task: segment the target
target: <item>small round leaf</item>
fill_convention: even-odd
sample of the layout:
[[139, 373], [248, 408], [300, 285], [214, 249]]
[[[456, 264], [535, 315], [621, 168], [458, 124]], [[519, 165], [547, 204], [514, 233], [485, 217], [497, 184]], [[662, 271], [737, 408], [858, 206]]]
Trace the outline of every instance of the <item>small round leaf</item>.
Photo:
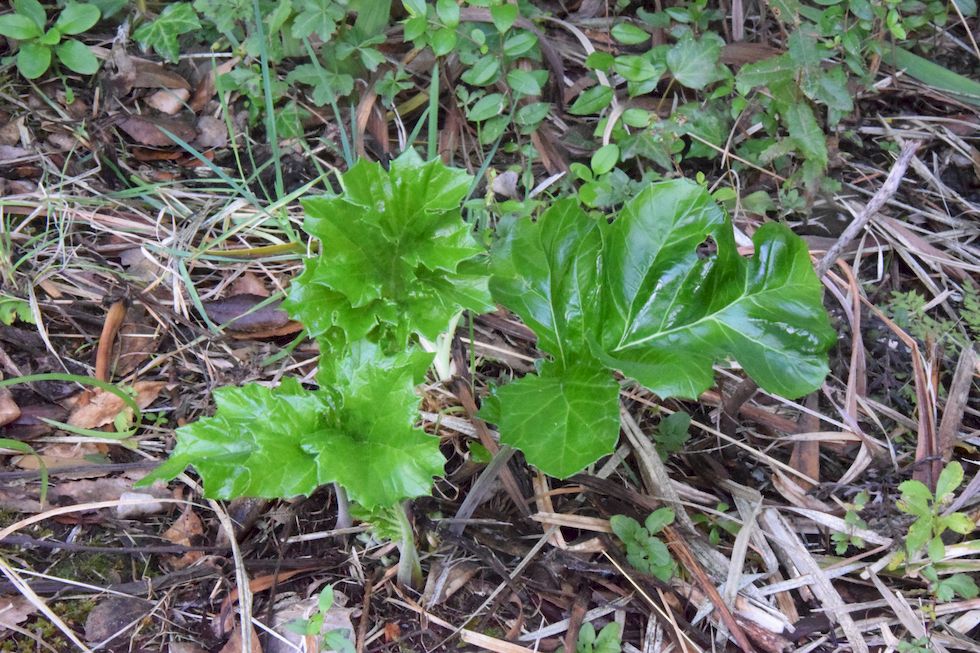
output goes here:
[[69, 3], [64, 9], [54, 25], [64, 34], [76, 35], [85, 32], [96, 24], [100, 17], [100, 11], [97, 6], [90, 4]]

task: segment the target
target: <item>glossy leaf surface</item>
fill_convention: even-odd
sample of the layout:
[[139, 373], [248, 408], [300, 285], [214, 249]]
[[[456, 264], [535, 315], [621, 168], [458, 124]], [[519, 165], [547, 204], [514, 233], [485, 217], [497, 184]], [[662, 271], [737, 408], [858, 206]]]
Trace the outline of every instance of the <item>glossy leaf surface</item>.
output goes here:
[[[765, 225], [754, 235], [756, 254], [747, 260], [738, 254], [729, 220], [704, 189], [684, 179], [653, 185], [626, 204], [614, 221], [597, 222], [571, 200], [557, 203], [535, 222], [521, 221], [506, 233], [494, 252], [491, 286], [495, 299], [522, 318], [537, 333], [539, 349], [553, 359], [542, 367], [542, 375], [499, 390], [493, 400], [502, 440], [524, 451], [528, 461], [552, 476], [565, 477], [613, 450], [618, 433], [618, 407], [611, 370], [619, 370], [662, 396], [695, 397], [713, 383], [712, 364], [732, 358], [766, 390], [795, 397], [818, 388], [827, 372], [826, 352], [836, 339], [822, 306], [821, 290], [803, 241], [779, 224]], [[565, 393], [561, 399], [545, 400], [548, 393]]]
[[304, 200], [307, 217], [305, 229], [323, 242], [320, 256], [307, 262], [304, 273], [293, 282], [285, 307], [317, 337], [350, 342], [365, 337], [385, 344], [390, 351], [403, 350], [413, 332], [434, 340], [461, 309], [492, 310], [484, 266], [475, 258], [482, 252], [460, 214], [460, 205], [469, 188], [472, 178], [463, 171], [445, 167], [440, 161], [424, 162], [411, 150], [394, 161], [387, 172], [378, 164], [362, 160], [343, 176], [343, 194]]
[[419, 402], [414, 389], [420, 361], [410, 357], [400, 360], [380, 358], [373, 352], [361, 352], [362, 356], [339, 359], [332, 369], [338, 384], [328, 390], [314, 391], [303, 389], [295, 379], [287, 378], [274, 390], [253, 383], [239, 388], [221, 388], [215, 394], [217, 413], [177, 430], [177, 446], [169, 459], [140, 483], [173, 478], [192, 464], [203, 479], [206, 496], [223, 499], [247, 496], [275, 498], [309, 494], [324, 483], [340, 482], [354, 501], [368, 507], [392, 505], [401, 500], [430, 493], [433, 475], [441, 474], [444, 462], [437, 439], [414, 427]]

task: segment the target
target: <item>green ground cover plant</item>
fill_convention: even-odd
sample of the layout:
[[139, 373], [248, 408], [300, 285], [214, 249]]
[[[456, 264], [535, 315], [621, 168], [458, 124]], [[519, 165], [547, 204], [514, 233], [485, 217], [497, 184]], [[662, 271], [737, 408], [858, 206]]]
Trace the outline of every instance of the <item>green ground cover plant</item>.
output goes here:
[[[537, 217], [510, 224], [488, 257], [459, 213], [473, 177], [436, 161], [424, 161], [410, 149], [386, 169], [363, 160], [340, 177], [342, 192], [304, 199], [305, 230], [323, 244], [291, 286], [285, 306], [319, 343], [321, 353], [316, 390], [287, 377], [275, 388], [254, 384], [215, 391], [216, 414], [177, 429], [177, 445], [169, 460], [142, 481], [167, 480], [192, 465], [202, 477], [205, 495], [218, 498], [304, 496], [328, 482], [341, 486], [361, 511], [379, 513], [404, 540], [412, 538], [399, 503], [428, 494], [445, 461], [436, 438], [417, 428], [419, 397], [415, 391], [435, 357], [446, 355], [434, 343], [455, 325], [462, 311], [489, 312], [497, 301], [517, 313], [537, 333], [539, 349], [551, 358], [540, 361], [540, 372], [502, 386], [486, 401], [483, 416], [500, 426], [502, 441], [521, 450], [529, 462], [551, 476], [568, 477], [612, 451], [619, 434], [617, 370], [664, 396], [694, 397], [712, 383], [711, 364], [732, 358], [765, 387], [793, 397], [817, 388], [826, 374], [826, 352], [834, 340], [805, 245], [787, 229], [773, 223], [755, 234], [756, 254], [749, 260], [736, 253], [729, 219], [700, 185], [682, 180], [661, 183], [638, 195], [612, 220], [586, 213], [574, 199], [559, 200]], [[416, 553], [405, 546], [406, 578], [417, 577]], [[710, 241], [716, 252], [699, 252]]]
[[51, 66], [55, 58], [69, 70], [85, 75], [92, 75], [98, 70], [99, 62], [90, 49], [79, 40], [65, 37], [83, 34], [97, 23], [101, 15], [98, 7], [93, 4], [70, 2], [66, 4], [51, 27], [47, 27], [48, 16], [43, 6], [36, 0], [13, 0], [14, 12], [0, 16], [0, 34], [16, 40], [19, 44], [16, 59], [17, 70], [26, 78], [33, 80], [42, 76]]

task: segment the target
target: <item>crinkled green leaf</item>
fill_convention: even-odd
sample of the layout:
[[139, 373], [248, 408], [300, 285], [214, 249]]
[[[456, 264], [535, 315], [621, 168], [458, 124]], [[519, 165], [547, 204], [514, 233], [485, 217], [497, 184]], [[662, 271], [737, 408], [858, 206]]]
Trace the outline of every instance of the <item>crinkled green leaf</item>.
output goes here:
[[349, 356], [339, 358], [332, 371], [335, 385], [323, 388], [332, 398], [335, 409], [332, 427], [320, 433], [311, 433], [302, 437], [303, 448], [315, 455], [320, 483], [337, 482], [344, 486], [353, 500], [366, 507], [390, 506], [401, 500], [430, 494], [433, 477], [441, 473], [445, 460], [439, 450], [438, 439], [414, 427], [418, 412], [419, 399], [414, 386], [429, 360], [424, 354], [419, 358], [409, 351], [392, 358], [385, 358], [369, 343], [356, 343]]
[[460, 214], [460, 205], [469, 188], [471, 177], [462, 171], [446, 167], [439, 161], [424, 162], [411, 150], [392, 162], [389, 173], [376, 163], [361, 161], [343, 176], [343, 194], [308, 199], [303, 202], [307, 215], [305, 230], [323, 241], [320, 256], [307, 262], [305, 272], [293, 282], [285, 305], [292, 315], [305, 324], [315, 336], [327, 335], [332, 330], [352, 341], [368, 335], [374, 341], [384, 341], [393, 351], [404, 348], [412, 332], [434, 341], [461, 308], [482, 312], [492, 309], [484, 265], [476, 257], [482, 252]]
[[675, 570], [675, 565], [669, 551], [664, 543], [632, 518], [622, 515], [615, 515], [610, 518], [610, 525], [613, 531], [626, 547], [627, 559], [632, 566], [639, 571], [655, 576], [665, 581], [670, 579]]
[[310, 494], [319, 484], [315, 455], [304, 448], [304, 438], [323, 433], [330, 425], [326, 415], [329, 407], [322, 396], [304, 389], [295, 379], [286, 378], [279, 387], [272, 389], [255, 384], [217, 389], [214, 394], [217, 410], [213, 417], [204, 418], [176, 430], [177, 444], [169, 459], [140, 482], [172, 479], [190, 465], [194, 466], [203, 480], [205, 494], [211, 498], [229, 499], [241, 496], [276, 498]]
[[201, 28], [198, 16], [191, 4], [184, 2], [177, 2], [166, 6], [157, 18], [140, 26], [133, 34], [133, 39], [140, 43], [145, 47], [151, 47], [155, 52], [171, 62], [177, 62], [180, 53], [178, 36]]
[[[591, 218], [572, 200], [558, 201], [535, 222], [520, 221], [505, 232], [492, 257], [491, 289], [496, 300], [519, 315], [538, 337], [538, 348], [553, 359], [542, 367], [542, 374], [498, 390], [491, 404], [503, 440], [524, 451], [528, 461], [550, 475], [564, 477], [613, 450], [618, 430], [613, 421], [618, 409], [611, 370], [618, 370], [663, 396], [695, 397], [713, 383], [712, 364], [732, 357], [766, 390], [797, 397], [820, 386], [827, 372], [826, 352], [836, 339], [822, 305], [822, 294], [805, 243], [779, 224], [765, 225], [755, 235], [756, 254], [747, 260], [738, 254], [729, 220], [704, 188], [683, 179], [653, 185], [628, 202], [611, 224]], [[547, 398], [547, 393], [571, 392], [566, 398]], [[583, 390], [587, 378], [595, 389], [591, 394]], [[709, 255], [703, 249], [711, 242], [716, 252]]]
[[303, 389], [295, 379], [287, 378], [274, 390], [253, 383], [239, 388], [223, 388], [215, 391], [217, 414], [177, 429], [177, 446], [169, 459], [140, 483], [173, 478], [191, 464], [202, 477], [206, 496], [227, 499], [243, 496], [284, 497], [309, 494], [321, 484], [336, 482], [344, 486], [353, 500], [367, 507], [394, 505], [398, 501], [430, 493], [433, 476], [441, 473], [444, 462], [437, 439], [414, 427], [419, 399], [414, 390], [421, 361], [408, 353], [399, 358], [384, 358], [368, 345], [367, 349], [337, 360], [331, 367], [334, 384], [315, 392]]

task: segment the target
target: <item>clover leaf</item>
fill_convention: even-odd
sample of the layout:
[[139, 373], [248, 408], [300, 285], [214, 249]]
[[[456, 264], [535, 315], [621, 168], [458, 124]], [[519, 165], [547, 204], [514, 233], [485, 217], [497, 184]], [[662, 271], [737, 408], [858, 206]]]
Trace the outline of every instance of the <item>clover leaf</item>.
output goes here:
[[[805, 243], [780, 224], [765, 225], [754, 235], [755, 255], [747, 260], [738, 254], [730, 222], [705, 189], [684, 179], [654, 184], [626, 204], [613, 222], [594, 220], [572, 200], [557, 202], [535, 222], [522, 221], [509, 228], [493, 251], [491, 289], [498, 302], [518, 314], [537, 336], [539, 348], [552, 359], [541, 367], [541, 375], [496, 391], [489, 408], [499, 421], [501, 440], [523, 450], [528, 461], [549, 475], [564, 478], [612, 451], [618, 436], [618, 409], [612, 371], [619, 371], [662, 396], [695, 397], [711, 385], [713, 363], [734, 358], [764, 389], [795, 398], [818, 387], [827, 373], [826, 353], [836, 338], [822, 305], [820, 284], [812, 268]], [[545, 401], [546, 390], [563, 396]]]
[[303, 200], [307, 216], [304, 228], [323, 242], [319, 257], [307, 261], [304, 272], [292, 283], [285, 307], [312, 335], [334, 344], [366, 338], [384, 344], [387, 351], [403, 351], [413, 333], [434, 341], [461, 309], [483, 312], [492, 309], [485, 266], [477, 256], [483, 252], [460, 215], [460, 205], [469, 188], [472, 178], [461, 170], [448, 168], [438, 161], [423, 162], [411, 149], [391, 163], [389, 172], [376, 163], [361, 160], [342, 176], [343, 194]]

